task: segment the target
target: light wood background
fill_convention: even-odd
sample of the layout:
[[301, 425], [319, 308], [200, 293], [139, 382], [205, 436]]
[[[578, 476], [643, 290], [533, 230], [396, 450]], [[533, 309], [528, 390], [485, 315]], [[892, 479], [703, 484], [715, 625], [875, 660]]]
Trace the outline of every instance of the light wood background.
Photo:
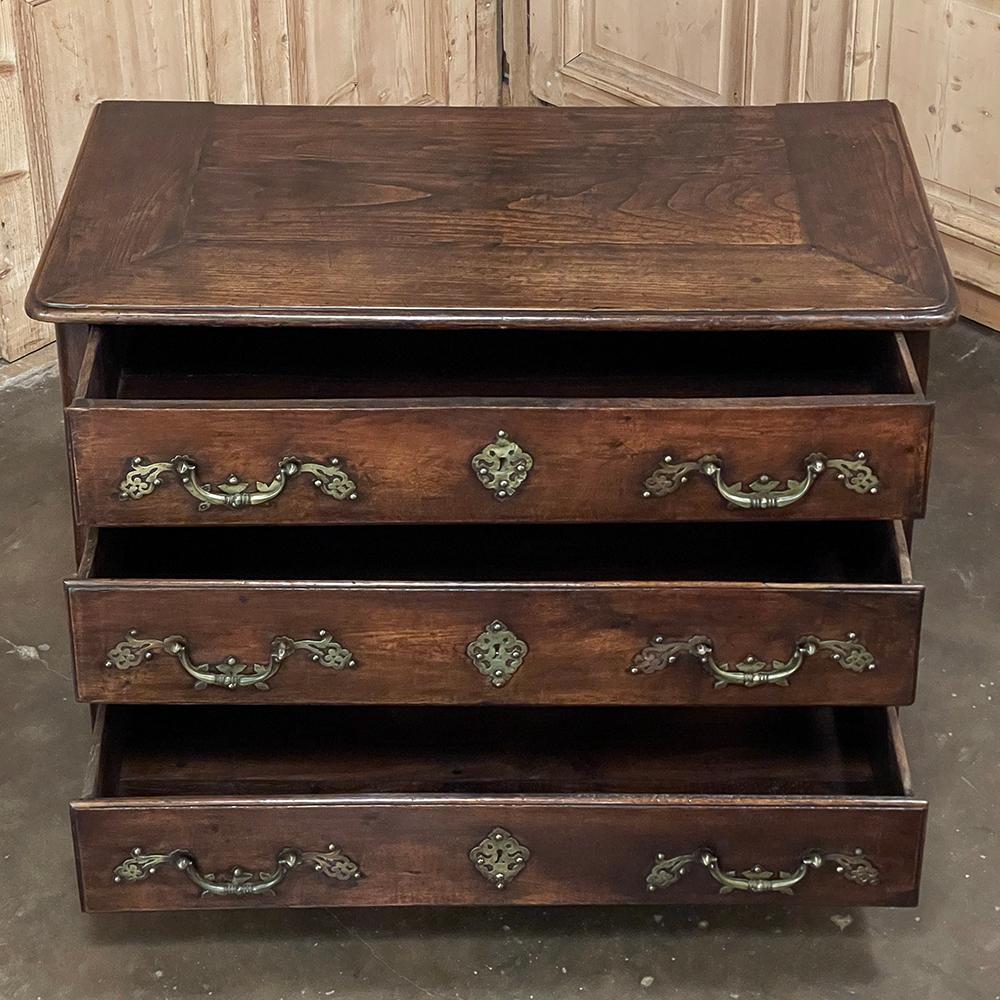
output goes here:
[[1000, 328], [1000, 0], [0, 0], [0, 356], [11, 361], [49, 342], [52, 332], [23, 315], [25, 290], [93, 104], [104, 98], [190, 99], [224, 102], [495, 105], [499, 102], [567, 104], [731, 104], [889, 97], [900, 105], [956, 273], [963, 281], [964, 311]]
[[21, 308], [28, 283], [94, 103], [107, 98], [162, 99], [247, 103], [496, 105], [500, 97], [499, 0], [0, 0], [0, 247], [0, 356], [10, 361], [52, 340], [51, 327], [29, 321]]
[[960, 279], [963, 313], [1000, 329], [1000, 92], [1000, 0], [652, 0], [504, 0], [507, 19], [520, 25], [517, 32], [504, 31], [513, 93], [555, 104], [764, 104], [789, 101], [823, 101], [889, 98], [900, 108], [956, 276]]

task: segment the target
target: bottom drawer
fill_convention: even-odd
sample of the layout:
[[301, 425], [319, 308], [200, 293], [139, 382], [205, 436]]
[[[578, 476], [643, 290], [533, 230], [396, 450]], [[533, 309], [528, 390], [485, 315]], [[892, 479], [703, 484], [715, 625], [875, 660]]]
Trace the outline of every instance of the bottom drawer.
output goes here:
[[71, 804], [82, 904], [87, 911], [150, 910], [224, 907], [443, 904], [582, 904], [767, 901], [860, 905], [911, 905], [916, 902], [927, 804], [912, 797], [894, 708], [736, 708], [732, 709], [548, 708], [212, 707], [109, 706], [99, 711], [95, 757], [87, 797]]

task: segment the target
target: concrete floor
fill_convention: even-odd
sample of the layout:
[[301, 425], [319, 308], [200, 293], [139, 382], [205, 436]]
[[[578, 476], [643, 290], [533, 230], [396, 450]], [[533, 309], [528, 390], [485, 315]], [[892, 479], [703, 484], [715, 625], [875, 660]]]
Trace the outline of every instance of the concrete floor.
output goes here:
[[1000, 338], [965, 323], [935, 342], [932, 395], [938, 402], [929, 520], [917, 530], [914, 566], [928, 587], [918, 704], [902, 714], [918, 793], [931, 799], [921, 906], [912, 910], [841, 911], [751, 907], [559, 909], [253, 911], [86, 917], [78, 912], [66, 802], [79, 793], [89, 740], [87, 709], [73, 702], [61, 581], [73, 569], [61, 417], [53, 372], [0, 370], [0, 701], [8, 710], [0, 736], [0, 855], [0, 1000], [223, 997], [241, 1000], [311, 998], [459, 998], [463, 1000], [657, 997], [826, 1000], [854, 996], [914, 1000], [993, 1000], [1000, 997], [1000, 586], [997, 574], [1000, 515]]

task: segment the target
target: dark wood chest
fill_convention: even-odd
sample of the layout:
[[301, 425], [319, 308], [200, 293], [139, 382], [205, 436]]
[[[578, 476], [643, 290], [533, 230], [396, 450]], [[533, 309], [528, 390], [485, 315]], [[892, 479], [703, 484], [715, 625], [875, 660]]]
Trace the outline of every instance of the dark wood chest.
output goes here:
[[910, 526], [925, 510], [933, 405], [925, 398], [929, 332], [954, 320], [955, 292], [894, 107], [880, 102], [745, 109], [347, 109], [108, 103], [96, 111], [28, 301], [31, 315], [57, 324], [80, 567], [67, 586], [77, 696], [96, 707], [95, 750], [84, 796], [71, 805], [83, 905], [89, 911], [218, 907], [497, 903], [614, 903], [776, 900], [856, 905], [916, 902], [927, 804], [912, 795], [896, 709], [914, 699], [923, 590], [910, 573]]

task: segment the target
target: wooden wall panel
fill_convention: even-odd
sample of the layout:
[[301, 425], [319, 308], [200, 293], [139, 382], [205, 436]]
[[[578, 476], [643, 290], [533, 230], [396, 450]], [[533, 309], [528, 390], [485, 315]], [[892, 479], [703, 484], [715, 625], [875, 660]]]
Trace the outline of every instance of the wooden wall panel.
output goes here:
[[0, 335], [0, 356], [10, 361], [52, 339], [50, 330], [25, 318], [22, 303], [43, 235], [51, 222], [94, 103], [107, 98], [205, 100], [227, 103], [396, 104], [497, 105], [500, 91], [499, 0], [181, 0], [159, 3], [131, 0], [0, 0]]
[[551, 0], [530, 4], [531, 87], [538, 99], [557, 104], [742, 104], [745, 69], [746, 0], [673, 0], [672, 4], [629, 2], [622, 0]]
[[[896, 1], [883, 3], [880, 12], [881, 26], [889, 41], [884, 50], [884, 94], [897, 103], [906, 122], [916, 158], [957, 277], [1000, 296], [1000, 0], [929, 0], [919, 3]], [[993, 323], [1000, 315], [1000, 304], [993, 304]]]
[[11, 0], [0, 0], [0, 345], [11, 345], [13, 349], [8, 356], [13, 358], [43, 345], [51, 339], [50, 329], [45, 325], [29, 320], [22, 310], [23, 295], [33, 270], [39, 239], [39, 217], [36, 213], [29, 163], [23, 96], [20, 84]]
[[981, 291], [963, 298], [975, 317], [1000, 326], [1000, 56], [1000, 0], [706, 0], [702, 2], [645, 0], [506, 0], [516, 18], [527, 4], [528, 30], [522, 40], [508, 35], [509, 93], [521, 93], [524, 85], [513, 76], [526, 65], [532, 96], [553, 104], [759, 104], [887, 98], [899, 104], [956, 277]]

